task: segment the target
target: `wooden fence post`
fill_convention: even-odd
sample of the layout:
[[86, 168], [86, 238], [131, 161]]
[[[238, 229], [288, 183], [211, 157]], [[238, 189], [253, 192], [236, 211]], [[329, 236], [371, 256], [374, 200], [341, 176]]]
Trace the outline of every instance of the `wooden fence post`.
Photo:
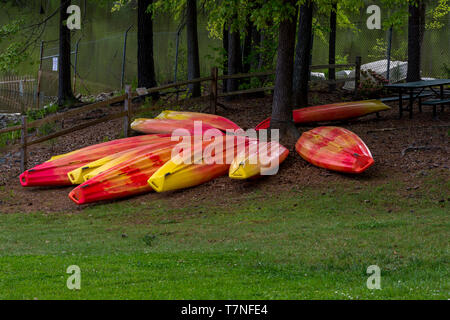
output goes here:
[[131, 107], [132, 102], [131, 99], [131, 87], [130, 85], [126, 85], [125, 90], [127, 97], [124, 102], [124, 112], [128, 113], [124, 116], [124, 120], [123, 127], [124, 137], [128, 137], [129, 135], [129, 129], [132, 112]]
[[358, 93], [360, 83], [361, 65], [362, 60], [361, 56], [357, 56], [355, 62], [355, 95], [359, 94]]
[[27, 168], [27, 117], [24, 115], [22, 115], [21, 120], [21, 126], [22, 124], [21, 133], [21, 152], [20, 150], [21, 156], [21, 172], [24, 172]]
[[210, 113], [212, 114], [216, 114], [217, 99], [218, 93], [218, 68], [214, 66], [211, 70], [211, 74], [212, 80], [211, 78], [210, 95]]

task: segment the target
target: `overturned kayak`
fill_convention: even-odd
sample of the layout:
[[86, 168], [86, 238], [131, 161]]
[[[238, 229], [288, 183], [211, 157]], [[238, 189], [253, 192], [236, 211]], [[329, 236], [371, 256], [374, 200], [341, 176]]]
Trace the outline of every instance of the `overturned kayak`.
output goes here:
[[179, 136], [197, 135], [201, 135], [206, 132], [220, 132], [219, 129], [213, 127], [207, 124], [203, 123], [199, 121], [187, 120], [179, 120], [157, 119], [138, 118], [131, 123], [131, 128], [136, 131], [147, 134], [171, 134]]
[[263, 175], [273, 175], [277, 173], [280, 165], [287, 157], [290, 151], [277, 142], [260, 142], [257, 140], [249, 141], [249, 145], [247, 149], [237, 155], [231, 164], [229, 171], [229, 177], [233, 179], [246, 179]]
[[155, 119], [164, 119], [183, 120], [187, 120], [202, 121], [203, 123], [224, 131], [229, 130], [236, 130], [241, 129], [239, 126], [227, 118], [212, 114], [200, 113], [196, 112], [176, 111], [165, 110], [158, 115]]
[[[152, 174], [172, 158], [172, 154], [176, 146], [171, 145], [151, 151], [144, 152], [132, 158], [126, 160], [93, 177], [77, 187], [70, 192], [69, 198], [78, 204], [92, 203], [97, 201], [117, 199], [144, 193], [152, 191], [152, 187], [147, 183]], [[184, 144], [182, 143], [177, 145], [177, 151], [180, 152], [193, 149], [194, 144], [188, 143]], [[202, 149], [202, 144], [199, 148]]]
[[149, 185], [157, 192], [162, 192], [176, 190], [196, 186], [226, 174], [234, 157], [248, 145], [249, 139], [242, 136], [224, 136], [224, 139], [220, 139], [213, 142], [203, 149], [191, 154], [185, 156], [181, 154], [174, 157], [155, 172], [148, 181]]
[[297, 142], [295, 147], [297, 152], [307, 161], [316, 166], [335, 171], [350, 173], [361, 173], [375, 163], [370, 151], [363, 141], [354, 133], [344, 128], [327, 126], [328, 127], [319, 127], [303, 133]]
[[[336, 103], [324, 105], [307, 107], [293, 110], [293, 121], [296, 123], [308, 123], [343, 120], [355, 118], [369, 114], [391, 109], [390, 107], [378, 100], [366, 100], [362, 101], [357, 101]], [[266, 129], [270, 127], [270, 118], [267, 118], [255, 127], [256, 130]]]
[[166, 139], [169, 135], [145, 135], [135, 137], [120, 139], [107, 142], [86, 147], [66, 154], [53, 157], [48, 161], [34, 167], [21, 174], [19, 178], [23, 187], [38, 186], [63, 186], [72, 184], [68, 176], [68, 173], [80, 167], [109, 155], [130, 149], [156, 142], [161, 139]]
[[166, 137], [159, 140], [153, 143], [135, 148], [129, 149], [124, 151], [109, 155], [100, 159], [87, 164], [76, 169], [68, 173], [68, 176], [72, 184], [80, 184], [84, 182], [114, 166], [126, 160], [131, 159], [147, 152], [153, 151], [177, 144], [179, 142], [172, 141], [170, 137]]

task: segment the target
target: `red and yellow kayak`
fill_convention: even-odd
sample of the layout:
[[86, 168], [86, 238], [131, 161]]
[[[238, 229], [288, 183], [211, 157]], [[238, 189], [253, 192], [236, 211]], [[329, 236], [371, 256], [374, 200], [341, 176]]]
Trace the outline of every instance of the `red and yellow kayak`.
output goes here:
[[148, 152], [153, 151], [164, 148], [169, 146], [173, 146], [179, 142], [175, 141], [172, 141], [170, 137], [167, 137], [157, 141], [157, 142], [131, 149], [130, 149], [107, 156], [100, 159], [87, 164], [76, 169], [68, 173], [68, 176], [72, 184], [80, 184], [90, 179], [112, 167], [127, 160]]
[[210, 144], [204, 148], [186, 156], [180, 154], [174, 157], [155, 172], [147, 182], [156, 192], [162, 192], [176, 190], [196, 186], [226, 174], [233, 160], [237, 153], [242, 151], [248, 144], [248, 138], [235, 136], [224, 136], [224, 139], [217, 140]]
[[233, 179], [246, 179], [263, 175], [273, 175], [277, 173], [279, 166], [287, 157], [290, 151], [280, 144], [274, 141], [270, 142], [261, 142], [257, 140], [251, 140], [249, 144], [248, 148], [236, 156], [229, 169], [229, 177]]
[[130, 149], [160, 141], [162, 139], [167, 139], [168, 135], [144, 135], [135, 137], [120, 139], [99, 144], [86, 147], [66, 154], [53, 157], [48, 161], [26, 171], [20, 175], [20, 182], [24, 187], [37, 186], [63, 186], [72, 184], [68, 176], [68, 173], [80, 167], [109, 155]]
[[[151, 151], [144, 152], [137, 156], [128, 159], [108, 169], [83, 183], [70, 192], [69, 198], [78, 204], [82, 204], [105, 200], [111, 200], [140, 194], [152, 191], [152, 187], [147, 182], [154, 172], [171, 159], [173, 150], [176, 148], [172, 145], [161, 148]], [[193, 149], [194, 143], [181, 143], [177, 145], [177, 149], [180, 153], [187, 149]], [[212, 143], [210, 142], [199, 142], [206, 144]]]
[[361, 173], [374, 164], [374, 160], [369, 149], [361, 139], [354, 133], [344, 128], [327, 126], [325, 127], [319, 127], [303, 133], [297, 142], [295, 147], [297, 152], [307, 161], [316, 166], [336, 171], [350, 173]]
[[241, 129], [239, 126], [227, 118], [212, 114], [201, 113], [195, 112], [177, 111], [165, 110], [155, 118], [158, 119], [164, 119], [183, 120], [187, 120], [202, 121], [203, 123], [224, 131], [228, 129], [236, 130]]
[[220, 130], [200, 121], [186, 120], [153, 119], [139, 118], [131, 123], [131, 128], [136, 131], [147, 134], [156, 134], [154, 133], [163, 134], [172, 134], [180, 136], [194, 135], [201, 135], [210, 129], [210, 132], [216, 131], [220, 134]]
[[[336, 103], [325, 105], [307, 107], [293, 110], [293, 121], [296, 123], [307, 123], [343, 120], [360, 117], [365, 115], [382, 111], [389, 110], [390, 107], [378, 100], [366, 100], [362, 101], [357, 101]], [[270, 118], [267, 118], [255, 127], [256, 130], [266, 129], [270, 127]]]

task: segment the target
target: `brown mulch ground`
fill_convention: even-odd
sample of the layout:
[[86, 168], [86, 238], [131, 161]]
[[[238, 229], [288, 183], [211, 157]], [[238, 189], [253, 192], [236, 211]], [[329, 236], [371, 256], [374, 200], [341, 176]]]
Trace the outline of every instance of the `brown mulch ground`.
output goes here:
[[[284, 190], [300, 190], [307, 186], [314, 186], [325, 192], [332, 186], [350, 186], [356, 189], [363, 185], [402, 182], [410, 188], [421, 188], [417, 184], [418, 177], [429, 176], [439, 176], [448, 179], [450, 165], [449, 150], [450, 117], [448, 110], [439, 116], [439, 120], [432, 120], [431, 108], [424, 107], [424, 113], [418, 113], [416, 106], [413, 119], [409, 119], [407, 115], [398, 120], [398, 103], [388, 103], [393, 109], [382, 113], [381, 120], [372, 115], [355, 120], [333, 124], [347, 128], [360, 136], [371, 150], [376, 164], [359, 176], [341, 174], [314, 167], [306, 162], [294, 151], [282, 165], [277, 175], [250, 181], [236, 181], [223, 177], [197, 187], [181, 191], [159, 194], [153, 193], [118, 201], [143, 202], [147, 203], [154, 199], [171, 199], [170, 203], [190, 203], [206, 199], [210, 199], [211, 195], [221, 195], [217, 203], [255, 197], [255, 190], [261, 191], [261, 194], [277, 192]], [[70, 187], [60, 188], [21, 188], [18, 178], [20, 164], [18, 154], [6, 156], [7, 161], [0, 164], [0, 212], [74, 212], [90, 206], [77, 206], [67, 197]], [[122, 120], [108, 122], [59, 138], [54, 141], [30, 147], [29, 156], [29, 167], [39, 164], [54, 155], [68, 152], [79, 148], [119, 137], [122, 125]], [[221, 101], [227, 106], [225, 110], [219, 107], [218, 113], [231, 119], [245, 129], [253, 127], [270, 115], [272, 96], [266, 96], [261, 98], [242, 98], [231, 101]], [[310, 103], [315, 105], [343, 101], [350, 101], [354, 97], [341, 93], [311, 92]], [[89, 115], [83, 115], [64, 124], [68, 127], [80, 123], [87, 117], [99, 117], [110, 112], [117, 111], [121, 107], [111, 107], [95, 111]], [[199, 109], [205, 105], [184, 105], [185, 109]], [[299, 127], [300, 133], [314, 127]], [[386, 128], [397, 128], [397, 130], [378, 131]]]

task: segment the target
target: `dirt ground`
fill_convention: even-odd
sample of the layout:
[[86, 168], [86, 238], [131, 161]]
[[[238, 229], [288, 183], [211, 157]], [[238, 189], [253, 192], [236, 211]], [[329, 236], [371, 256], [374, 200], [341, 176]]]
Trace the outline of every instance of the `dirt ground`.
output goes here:
[[[347, 122], [332, 123], [353, 131], [363, 139], [374, 156], [375, 164], [361, 175], [355, 176], [336, 173], [312, 166], [301, 158], [291, 146], [287, 146], [291, 151], [290, 156], [281, 166], [277, 175], [250, 181], [235, 181], [226, 177], [222, 177], [195, 188], [160, 194], [152, 193], [118, 201], [127, 201], [141, 203], [148, 203], [155, 199], [170, 199], [173, 205], [209, 199], [213, 195], [221, 195], [217, 203], [254, 197], [284, 190], [300, 190], [308, 186], [317, 187], [324, 192], [341, 185], [357, 189], [364, 185], [401, 182], [409, 188], [417, 190], [421, 188], [418, 177], [428, 176], [449, 178], [450, 159], [449, 154], [450, 116], [447, 108], [444, 113], [439, 114], [439, 120], [432, 120], [431, 108], [424, 106], [421, 114], [415, 105], [413, 119], [409, 119], [407, 115], [398, 120], [398, 103], [389, 103], [392, 109], [382, 113], [379, 120], [374, 114]], [[18, 179], [20, 162], [18, 153], [6, 155], [4, 163], [0, 163], [0, 212], [78, 212], [96, 204], [77, 206], [67, 196], [71, 188], [22, 188]], [[29, 154], [29, 168], [49, 159], [53, 155], [65, 153], [79, 148], [119, 137], [123, 125], [120, 119], [92, 127], [57, 139], [57, 140], [31, 147]], [[218, 108], [218, 114], [227, 117], [245, 129], [253, 127], [270, 115], [272, 99], [271, 94], [263, 97], [251, 98], [241, 98], [231, 101], [221, 101], [228, 109]], [[311, 93], [310, 104], [314, 105], [353, 100], [353, 96], [340, 93], [316, 92]], [[67, 127], [85, 120], [87, 116], [93, 118], [117, 110], [121, 107], [110, 107], [105, 109], [98, 110], [65, 123]], [[187, 110], [197, 110], [203, 106], [198, 104], [182, 106]], [[298, 127], [300, 132], [312, 129], [313, 125]]]

